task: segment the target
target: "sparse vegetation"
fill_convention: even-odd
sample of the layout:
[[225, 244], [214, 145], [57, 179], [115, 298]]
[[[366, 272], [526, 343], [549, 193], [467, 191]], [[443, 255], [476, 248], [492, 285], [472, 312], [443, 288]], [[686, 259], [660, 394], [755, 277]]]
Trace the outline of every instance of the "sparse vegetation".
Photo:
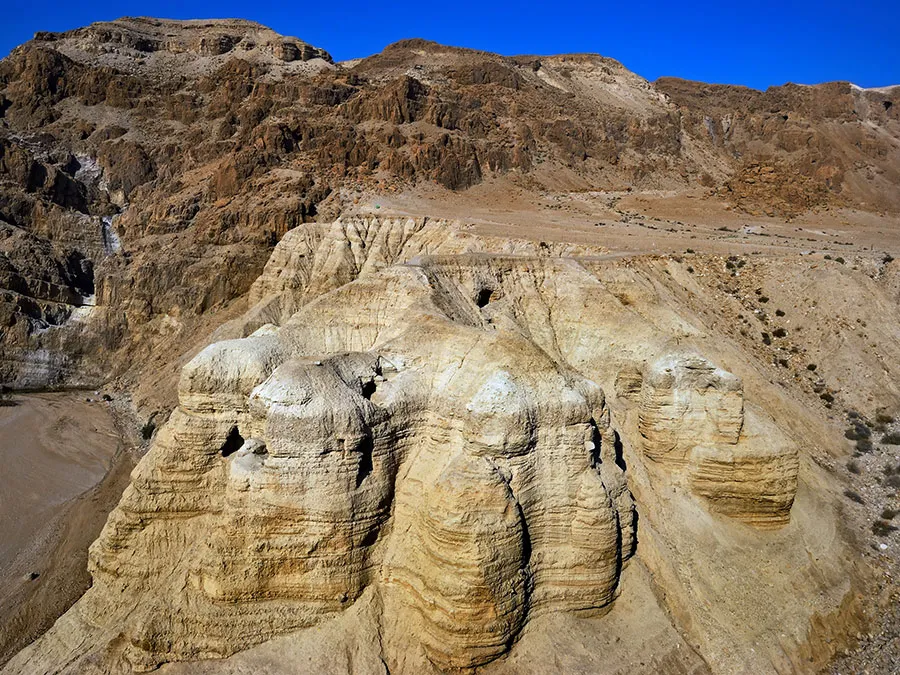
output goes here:
[[872, 525], [872, 532], [877, 536], [886, 536], [898, 530], [898, 528], [890, 523], [883, 520], [876, 520]]
[[863, 438], [856, 441], [856, 451], [860, 454], [866, 454], [872, 451], [874, 447], [871, 441], [867, 438]]
[[813, 363], [811, 363], [807, 365], [807, 370], [811, 372], [815, 372], [817, 368], [817, 364]]
[[867, 439], [871, 437], [871, 431], [865, 423], [861, 421], [854, 421], [851, 425], [845, 432], [845, 437], [850, 440], [854, 440]]
[[846, 466], [848, 471], [853, 474], [859, 475], [861, 472], [861, 468], [858, 462], [854, 460], [848, 461]]
[[17, 405], [15, 400], [11, 398], [11, 393], [5, 387], [0, 390], [0, 407], [11, 407]]
[[881, 444], [896, 445], [900, 445], [900, 433], [896, 432], [892, 432], [884, 434], [881, 440]]
[[846, 489], [843, 494], [849, 499], [854, 502], [862, 505], [866, 503], [863, 497], [856, 492], [850, 489]]
[[882, 510], [881, 517], [884, 520], [890, 521], [900, 513], [900, 511], [887, 507]]
[[778, 308], [775, 312], [776, 316], [780, 317], [784, 317], [785, 316], [785, 312], [783, 310], [779, 309]]
[[784, 328], [780, 327], [773, 330], [773, 336], [777, 338], [782, 338], [786, 337], [787, 333], [787, 332]]

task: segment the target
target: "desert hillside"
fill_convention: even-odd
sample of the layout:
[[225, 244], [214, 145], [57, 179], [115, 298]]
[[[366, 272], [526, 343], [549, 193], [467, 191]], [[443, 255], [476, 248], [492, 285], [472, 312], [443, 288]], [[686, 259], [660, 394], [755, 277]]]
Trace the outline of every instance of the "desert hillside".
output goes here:
[[900, 87], [866, 91], [846, 82], [756, 90], [665, 78], [650, 83], [610, 58], [592, 54], [504, 57], [410, 38], [367, 58], [337, 63], [322, 49], [248, 21], [126, 18], [62, 33], [39, 33], [0, 62], [0, 383], [14, 390], [91, 387], [90, 401], [138, 416], [145, 453], [87, 556], [91, 584], [68, 585], [52, 608], [21, 579], [19, 619], [0, 622], [3, 673], [282, 673], [738, 673], [889, 672], [900, 663], [900, 614], [895, 579], [900, 570], [900, 245]]

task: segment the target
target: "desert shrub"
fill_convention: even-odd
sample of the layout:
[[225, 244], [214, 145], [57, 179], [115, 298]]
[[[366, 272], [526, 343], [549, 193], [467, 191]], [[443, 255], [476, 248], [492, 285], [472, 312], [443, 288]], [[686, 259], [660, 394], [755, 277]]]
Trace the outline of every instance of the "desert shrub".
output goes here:
[[900, 433], [896, 432], [892, 432], [884, 434], [881, 440], [881, 444], [896, 445], [900, 445]]
[[839, 256], [839, 257], [834, 258], [835, 261], [842, 265], [846, 262], [844, 258]]
[[891, 520], [898, 515], [898, 511], [894, 509], [885, 507], [880, 515], [883, 520]]
[[856, 451], [861, 454], [865, 454], [871, 452], [873, 449], [873, 445], [870, 439], [866, 438], [863, 438], [856, 441]]
[[778, 308], [775, 312], [776, 316], [780, 317], [784, 317], [785, 316], [785, 312], [783, 310], [779, 309]]
[[852, 440], [866, 439], [871, 437], [871, 431], [865, 423], [860, 421], [854, 421], [851, 425], [845, 432], [845, 438]]
[[877, 413], [875, 418], [877, 423], [884, 424], [890, 424], [894, 422], [894, 417], [885, 413], [881, 412]]
[[849, 472], [857, 475], [861, 473], [861, 468], [858, 462], [851, 460], [847, 462], [846, 468]]
[[897, 531], [897, 527], [883, 520], [876, 520], [872, 525], [872, 532], [877, 536], [885, 536], [893, 532]]
[[829, 254], [825, 254], [827, 255], [824, 255], [824, 259], [827, 260], [831, 260], [832, 258], [833, 257]]
[[807, 365], [807, 370], [811, 371], [811, 372], [816, 370], [817, 368], [817, 364], [811, 363]]
[[761, 303], [768, 303], [770, 298], [764, 295], [762, 295], [758, 298]]
[[895, 488], [900, 488], [900, 474], [895, 473], [885, 478], [884, 484], [886, 487]]
[[854, 491], [849, 489], [844, 490], [844, 495], [850, 500], [859, 504], [865, 504], [865, 501], [861, 495]]
[[761, 335], [763, 343], [767, 345], [771, 345], [772, 344], [771, 337], [768, 332], [762, 332]]
[[830, 393], [828, 392], [822, 392], [820, 395], [820, 399], [826, 402], [827, 403], [833, 403], [835, 399], [834, 400], [834, 396]]
[[786, 337], [787, 333], [786, 329], [780, 327], [775, 329], [774, 328], [773, 333], [774, 337], [778, 338], [782, 338]]

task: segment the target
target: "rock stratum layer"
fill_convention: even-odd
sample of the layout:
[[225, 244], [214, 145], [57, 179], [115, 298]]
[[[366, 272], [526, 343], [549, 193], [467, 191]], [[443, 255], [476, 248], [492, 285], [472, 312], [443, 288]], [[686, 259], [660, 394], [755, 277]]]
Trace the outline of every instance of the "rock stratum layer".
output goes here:
[[[465, 252], [474, 242], [450, 235], [428, 254], [437, 220], [350, 218], [295, 228], [284, 238], [254, 285], [255, 306], [222, 330], [238, 336], [207, 346], [182, 369], [177, 409], [159, 433], [89, 555], [93, 587], [47, 634], [7, 664], [6, 673], [148, 671], [168, 662], [223, 658], [223, 672], [240, 671], [241, 650], [315, 626], [348, 640], [369, 650], [389, 672], [456, 672], [501, 665], [516, 643], [531, 644], [547, 617], [601, 615], [614, 607], [635, 550], [670, 595], [664, 604], [678, 615], [707, 605], [718, 591], [692, 586], [703, 574], [670, 577], [685, 551], [701, 546], [677, 565], [704, 567], [731, 557], [732, 574], [761, 564], [745, 550], [750, 540], [792, 562], [841, 543], [812, 534], [811, 515], [827, 530], [832, 517], [808, 496], [797, 510], [799, 448], [763, 409], [745, 406], [741, 379], [670, 343], [674, 334], [687, 339], [697, 330], [669, 310], [646, 276], [596, 257]], [[691, 644], [659, 661], [688, 672], [729, 671], [728, 641], [777, 630], [806, 645], [811, 611], [836, 612], [848, 590], [830, 550], [814, 585], [798, 570], [773, 573], [764, 586], [747, 580], [747, 589], [762, 606], [787, 587], [809, 603], [763, 615], [741, 615], [742, 599], [717, 600], [716, 629], [690, 628]], [[749, 662], [768, 671], [801, 648], [782, 642], [778, 656], [766, 650]], [[619, 424], [613, 424], [604, 390], [619, 382]], [[720, 540], [710, 561], [701, 542], [711, 535]], [[645, 514], [638, 531], [633, 489]], [[650, 311], [644, 316], [632, 308], [638, 296]], [[622, 346], [612, 336], [629, 334]]]

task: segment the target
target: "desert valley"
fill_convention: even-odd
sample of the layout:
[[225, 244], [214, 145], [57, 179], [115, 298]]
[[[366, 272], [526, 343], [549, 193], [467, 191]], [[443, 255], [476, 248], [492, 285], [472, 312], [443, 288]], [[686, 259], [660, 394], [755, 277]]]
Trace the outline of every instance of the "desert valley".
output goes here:
[[600, 55], [502, 56], [409, 38], [364, 59], [335, 62], [326, 50], [249, 21], [126, 18], [61, 33], [40, 32], [0, 62], [0, 535], [0, 673], [105, 673], [605, 673], [894, 673], [900, 671], [900, 187], [900, 86], [866, 90], [847, 82], [754, 89], [665, 78], [650, 82]]

